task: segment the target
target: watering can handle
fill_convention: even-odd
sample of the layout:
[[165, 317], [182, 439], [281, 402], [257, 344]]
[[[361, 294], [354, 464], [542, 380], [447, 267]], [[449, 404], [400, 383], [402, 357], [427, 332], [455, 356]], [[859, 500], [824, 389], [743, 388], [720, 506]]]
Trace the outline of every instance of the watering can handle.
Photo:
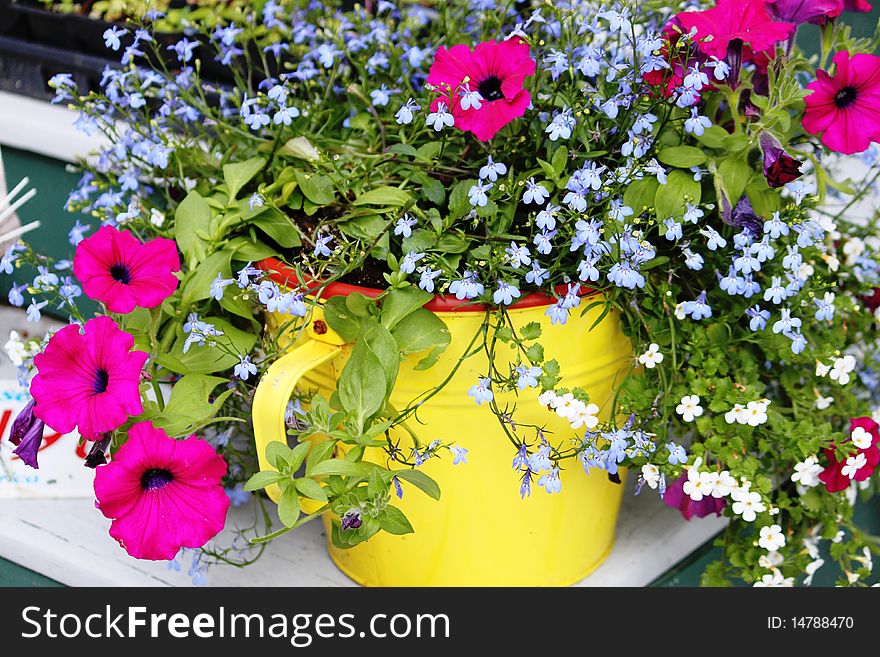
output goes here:
[[[261, 471], [277, 469], [266, 460], [266, 448], [271, 441], [286, 442], [287, 428], [285, 418], [288, 403], [299, 380], [309, 371], [331, 360], [343, 350], [341, 345], [312, 339], [298, 347], [272, 364], [260, 380], [254, 395], [252, 413], [256, 447]], [[265, 489], [271, 500], [279, 503], [281, 492], [277, 484], [272, 484]]]

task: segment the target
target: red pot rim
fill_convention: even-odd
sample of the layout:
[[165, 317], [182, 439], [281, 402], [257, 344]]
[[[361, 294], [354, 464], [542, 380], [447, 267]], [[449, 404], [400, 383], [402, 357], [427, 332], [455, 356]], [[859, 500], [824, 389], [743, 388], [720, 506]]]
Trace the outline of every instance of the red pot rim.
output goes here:
[[[321, 286], [317, 281], [311, 280], [301, 281], [295, 270], [276, 258], [268, 257], [255, 263], [256, 267], [268, 273], [270, 280], [280, 285], [287, 286], [292, 282], [297, 286], [305, 285], [310, 291], [317, 291]], [[481, 303], [469, 303], [450, 296], [437, 294], [422, 307], [435, 312], [484, 312], [493, 306]], [[357, 291], [367, 297], [376, 297], [384, 292], [380, 289], [360, 286], [334, 281], [323, 286], [323, 298], [348, 295]], [[553, 305], [557, 301], [557, 297], [541, 292], [533, 292], [521, 298], [508, 308], [519, 309]], [[559, 296], [563, 296], [569, 291], [566, 284], [555, 286], [555, 291]], [[580, 296], [587, 296], [596, 292], [582, 286]]]

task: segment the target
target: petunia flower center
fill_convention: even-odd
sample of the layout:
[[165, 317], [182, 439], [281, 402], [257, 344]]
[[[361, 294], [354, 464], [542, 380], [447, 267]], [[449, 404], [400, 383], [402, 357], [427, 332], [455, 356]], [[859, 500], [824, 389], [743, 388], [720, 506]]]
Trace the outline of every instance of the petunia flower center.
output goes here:
[[131, 275], [128, 267], [123, 264], [115, 264], [110, 269], [110, 274], [113, 279], [123, 284], [128, 285], [131, 281]]
[[842, 109], [852, 105], [855, 101], [857, 97], [857, 91], [855, 87], [847, 86], [842, 88], [835, 94], [833, 99], [836, 106]]
[[169, 484], [174, 480], [174, 476], [169, 470], [156, 468], [152, 468], [145, 471], [142, 475], [140, 481], [141, 487], [146, 491], [158, 490]]
[[478, 86], [478, 90], [483, 99], [490, 101], [500, 100], [504, 98], [501, 88], [501, 81], [498, 77], [493, 75], [480, 82]]
[[96, 372], [94, 382], [94, 390], [95, 394], [101, 394], [107, 391], [109, 384], [109, 373], [103, 369], [98, 369]]

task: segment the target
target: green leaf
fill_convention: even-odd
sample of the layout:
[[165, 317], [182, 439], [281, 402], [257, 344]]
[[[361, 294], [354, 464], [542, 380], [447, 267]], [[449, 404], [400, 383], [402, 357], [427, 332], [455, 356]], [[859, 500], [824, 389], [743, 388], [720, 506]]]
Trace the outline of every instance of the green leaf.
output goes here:
[[217, 377], [200, 374], [188, 374], [177, 381], [173, 386], [170, 399], [162, 413], [153, 419], [154, 425], [163, 428], [171, 436], [183, 435], [214, 416], [221, 408], [227, 397], [232, 394], [233, 390], [225, 390], [211, 402], [211, 396], [216, 386], [229, 382], [226, 378]]
[[310, 499], [326, 502], [328, 498], [326, 493], [321, 485], [312, 479], [308, 478], [302, 478], [296, 480], [294, 483], [297, 490], [301, 495]]
[[392, 330], [403, 319], [411, 314], [432, 299], [434, 295], [411, 285], [390, 290], [383, 299], [381, 308], [380, 321], [385, 328]]
[[446, 233], [440, 237], [433, 249], [447, 254], [456, 253], [461, 253], [467, 250], [471, 243], [468, 239], [456, 234]]
[[233, 260], [245, 262], [251, 262], [258, 261], [271, 256], [277, 255], [277, 251], [257, 240], [240, 236], [229, 240], [225, 248], [231, 251]]
[[445, 348], [441, 348], [437, 347], [430, 350], [427, 355], [417, 362], [413, 370], [420, 371], [428, 369], [437, 363]]
[[389, 152], [401, 155], [404, 155], [415, 158], [418, 154], [418, 153], [414, 147], [408, 144], [399, 143], [391, 146], [388, 150]]
[[716, 176], [720, 179], [723, 191], [726, 193], [728, 200], [733, 207], [736, 204], [744, 192], [746, 186], [751, 175], [752, 170], [744, 158], [734, 157], [727, 157], [718, 164]]
[[320, 155], [318, 151], [306, 137], [300, 136], [288, 140], [278, 151], [278, 155], [292, 157], [309, 161], [317, 160]]
[[266, 167], [266, 159], [262, 157], [254, 157], [243, 162], [223, 165], [223, 170], [224, 180], [227, 186], [230, 200], [236, 199], [239, 191], [261, 171]]
[[360, 319], [348, 308], [345, 297], [340, 296], [330, 298], [326, 301], [323, 307], [324, 313], [324, 317], [330, 327], [335, 331], [347, 342], [353, 342], [357, 337], [361, 330], [361, 326]]
[[194, 268], [206, 258], [208, 245], [210, 241], [209, 231], [213, 218], [213, 213], [207, 201], [193, 189], [178, 206], [175, 213], [175, 239], [189, 267]]
[[554, 153], [551, 159], [551, 163], [555, 174], [554, 179], [559, 179], [565, 170], [566, 165], [568, 161], [568, 147], [564, 146], [559, 146]]
[[721, 127], [716, 125], [711, 126], [711, 127], [704, 129], [703, 134], [696, 136], [698, 141], [711, 148], [721, 148], [724, 138], [728, 136], [729, 133]]
[[380, 235], [388, 224], [388, 220], [377, 214], [367, 214], [350, 219], [339, 223], [339, 227], [342, 232], [358, 239], [372, 241]]
[[301, 240], [299, 232], [290, 218], [278, 209], [271, 207], [267, 207], [264, 211], [249, 220], [249, 223], [255, 226], [284, 248], [291, 248], [301, 246]]
[[543, 171], [546, 177], [552, 180], [556, 180], [556, 172], [552, 164], [540, 158], [537, 158], [537, 162]]
[[424, 229], [417, 229], [408, 237], [403, 239], [402, 244], [402, 250], [404, 253], [414, 251], [419, 252], [423, 252], [433, 248], [437, 243], [437, 236], [434, 232]]
[[469, 188], [478, 182], [473, 179], [469, 179], [458, 182], [453, 188], [449, 196], [449, 205], [448, 207], [450, 219], [457, 219], [462, 217], [472, 210], [468, 195]]
[[278, 512], [279, 518], [285, 526], [290, 527], [294, 525], [300, 516], [300, 506], [297, 491], [294, 485], [290, 485], [283, 488], [278, 507]]
[[288, 467], [291, 454], [291, 450], [286, 443], [278, 441], [271, 441], [266, 448], [265, 455], [267, 460], [272, 466], [281, 471]]
[[292, 471], [294, 472], [299, 469], [309, 452], [311, 447], [311, 443], [307, 441], [304, 441], [291, 450], [287, 460]]
[[365, 419], [371, 416], [384, 406], [387, 388], [384, 367], [365, 341], [358, 340], [339, 378], [338, 391], [343, 408], [354, 415], [356, 425], [359, 431], [363, 428]]
[[347, 308], [356, 316], [362, 318], [371, 317], [371, 312], [375, 305], [375, 299], [366, 296], [358, 292], [353, 292], [344, 297]]
[[649, 209], [653, 208], [657, 190], [660, 184], [656, 177], [648, 177], [629, 184], [624, 194], [624, 204], [634, 210], [637, 215]]
[[429, 476], [420, 470], [412, 469], [395, 470], [394, 473], [399, 479], [402, 479], [412, 484], [432, 498], [436, 500], [440, 499], [441, 493], [439, 485]]
[[654, 200], [655, 211], [658, 219], [662, 220], [669, 217], [681, 217], [685, 210], [685, 203], [690, 202], [694, 204], [699, 203], [701, 196], [700, 184], [693, 179], [692, 173], [679, 170], [674, 170], [668, 175], [666, 184], [658, 186]]
[[404, 206], [412, 200], [411, 195], [406, 191], [395, 187], [387, 186], [381, 186], [372, 189], [358, 196], [352, 204], [356, 206], [365, 205], [373, 205], [399, 207]]
[[296, 174], [297, 181], [301, 190], [307, 199], [318, 206], [323, 206], [332, 203], [335, 199], [335, 191], [331, 179], [327, 176], [316, 174], [309, 175], [297, 169]]
[[333, 458], [321, 462], [315, 465], [309, 474], [311, 478], [336, 475], [343, 476], [362, 476], [366, 474], [366, 470], [363, 465], [344, 459]]
[[307, 476], [312, 476], [314, 467], [319, 463], [323, 462], [330, 458], [335, 449], [335, 442], [331, 440], [324, 440], [314, 444], [306, 460], [305, 472]]
[[542, 333], [541, 325], [537, 322], [529, 322], [520, 329], [520, 336], [522, 340], [529, 341], [539, 339]]
[[687, 168], [700, 165], [706, 162], [706, 155], [702, 149], [691, 146], [683, 146], [662, 148], [657, 154], [657, 159], [665, 164], [676, 167], [683, 168]]
[[211, 339], [221, 342], [236, 353], [231, 354], [217, 346], [211, 346], [206, 342], [204, 346], [191, 345], [187, 353], [182, 353], [186, 337], [179, 325], [177, 329], [177, 338], [167, 355], [171, 358], [166, 360], [166, 354], [159, 354], [156, 359], [159, 364], [181, 374], [218, 372], [230, 368], [239, 361], [237, 354], [248, 354], [257, 340], [257, 335], [239, 329], [220, 317], [206, 316], [201, 320], [212, 325], [224, 334]]
[[387, 506], [382, 513], [380, 517], [380, 525], [383, 530], [391, 534], [398, 535], [413, 533], [414, 529], [402, 511], [396, 507], [391, 506]]
[[427, 199], [433, 203], [439, 206], [443, 204], [446, 198], [446, 191], [442, 182], [425, 174], [418, 177], [418, 181], [422, 186], [422, 191]]
[[446, 325], [437, 315], [423, 308], [418, 308], [397, 324], [391, 332], [397, 344], [401, 354], [405, 355], [422, 352], [434, 348], [445, 349], [451, 339], [449, 331]]
[[185, 278], [181, 290], [181, 307], [188, 308], [198, 301], [209, 298], [212, 281], [220, 274], [225, 278], [230, 277], [230, 262], [232, 253], [228, 248], [214, 253], [192, 270]]
[[278, 482], [285, 478], [285, 475], [278, 472], [270, 471], [261, 471], [254, 474], [247, 482], [243, 488], [246, 491], [251, 492], [262, 489]]
[[363, 338], [383, 368], [386, 384], [385, 397], [390, 396], [397, 378], [400, 356], [397, 343], [388, 330], [383, 326], [373, 321], [363, 334]]

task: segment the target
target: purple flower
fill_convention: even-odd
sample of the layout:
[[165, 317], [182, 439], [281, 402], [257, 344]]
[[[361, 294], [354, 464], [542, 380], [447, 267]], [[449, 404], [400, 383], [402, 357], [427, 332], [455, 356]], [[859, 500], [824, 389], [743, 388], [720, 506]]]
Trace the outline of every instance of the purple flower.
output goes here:
[[743, 195], [732, 210], [727, 198], [722, 193], [722, 220], [727, 224], [736, 227], [745, 228], [755, 236], [761, 235], [762, 230], [763, 219], [756, 214], [749, 201], [747, 196]]
[[763, 172], [770, 188], [778, 188], [802, 176], [800, 168], [803, 163], [787, 153], [773, 136], [766, 132], [762, 132], [759, 136], [759, 143], [763, 156]]
[[663, 501], [670, 507], [678, 509], [685, 519], [689, 520], [695, 516], [701, 518], [705, 517], [712, 513], [720, 516], [727, 503], [724, 498], [716, 498], [712, 496], [704, 496], [701, 501], [696, 502], [683, 492], [683, 487], [688, 475], [683, 475], [670, 484], [669, 484], [663, 497]]
[[13, 453], [19, 457], [25, 463], [33, 468], [38, 469], [37, 454], [42, 442], [45, 423], [32, 413], [35, 403], [32, 399], [19, 414], [13, 422], [10, 433], [10, 441], [17, 446]]
[[344, 513], [341, 519], [341, 528], [343, 531], [351, 529], [357, 529], [362, 526], [361, 510], [353, 507]]
[[840, 13], [840, 0], [767, 0], [766, 6], [769, 14], [775, 21], [799, 24], [806, 22], [821, 23], [832, 14], [836, 16]]

